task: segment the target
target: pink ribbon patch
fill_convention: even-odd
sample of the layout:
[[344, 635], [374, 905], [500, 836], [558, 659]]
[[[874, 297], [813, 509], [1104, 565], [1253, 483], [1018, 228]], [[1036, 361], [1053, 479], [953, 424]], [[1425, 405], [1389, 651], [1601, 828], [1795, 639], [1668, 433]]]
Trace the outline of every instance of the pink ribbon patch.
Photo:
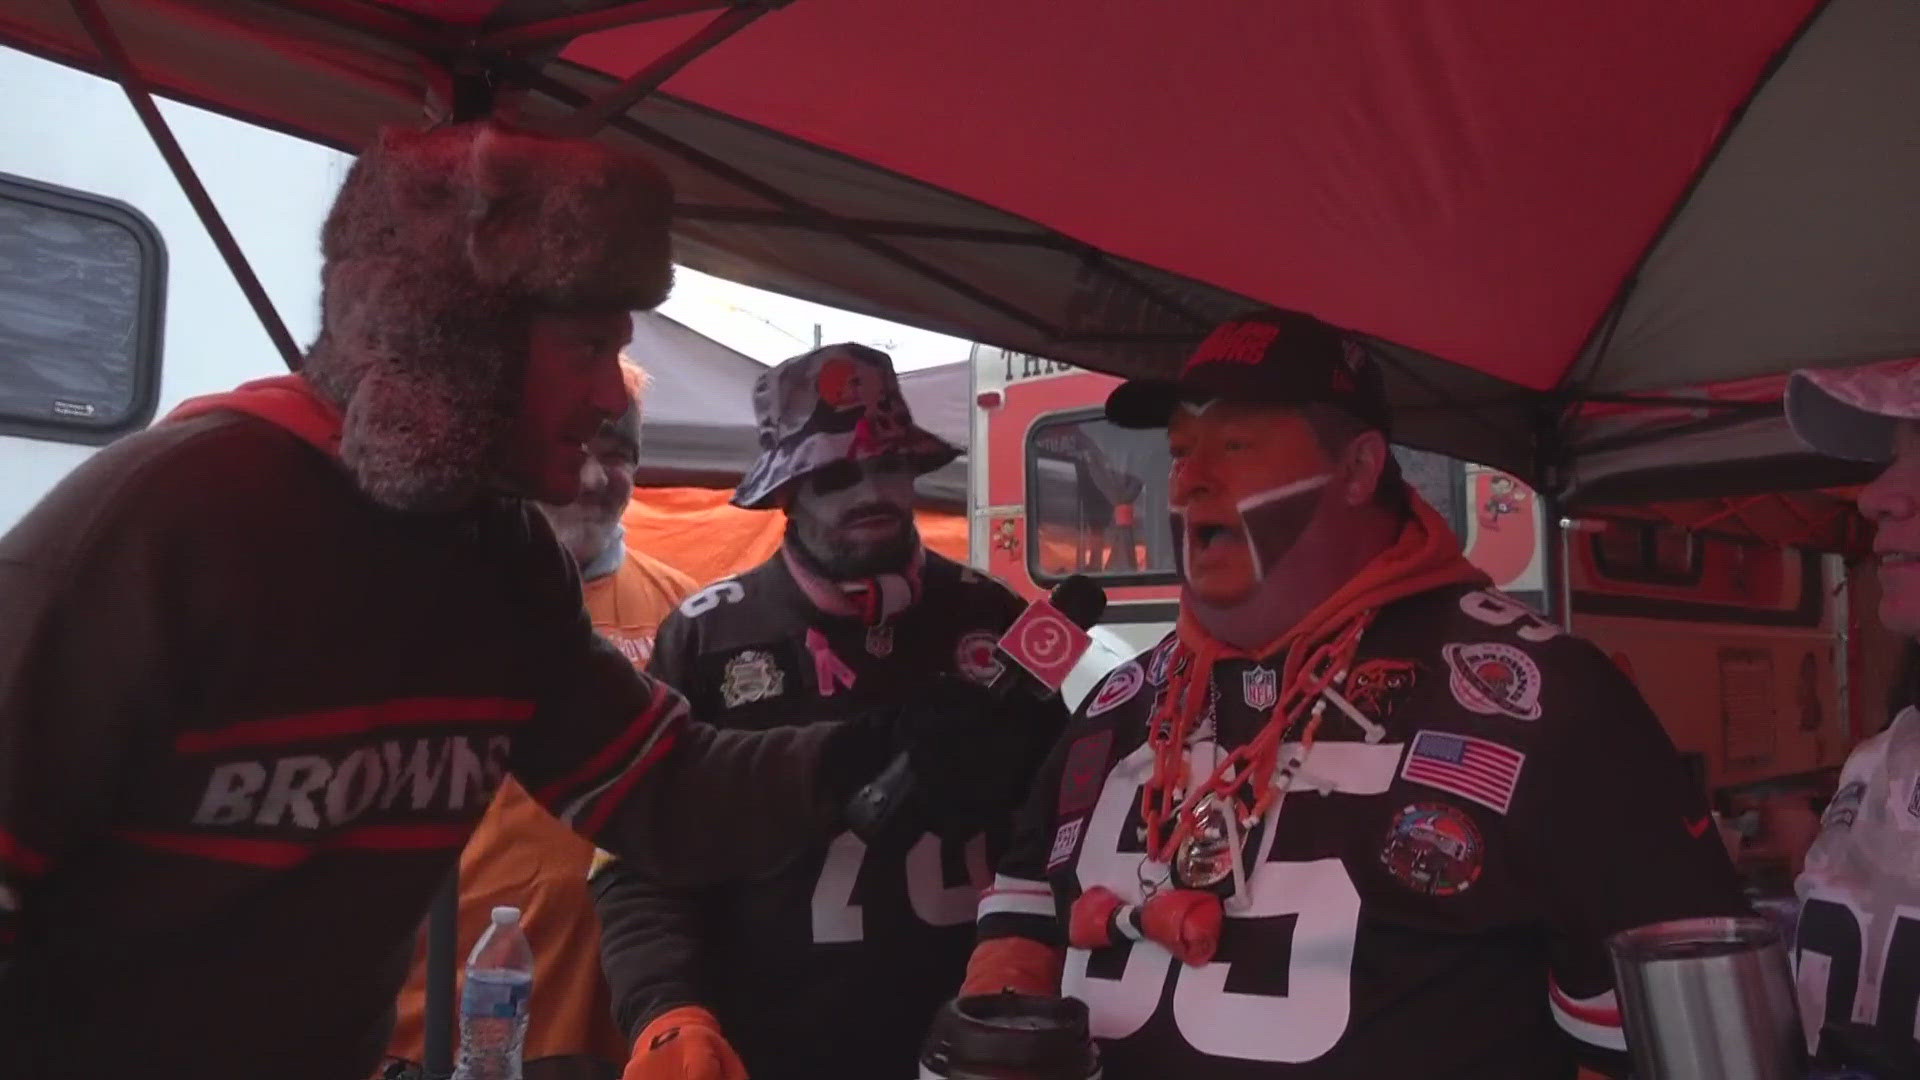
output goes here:
[[808, 628], [806, 642], [814, 662], [816, 674], [816, 685], [822, 697], [830, 697], [839, 689], [852, 690], [856, 680], [855, 674], [831, 649], [824, 635], [816, 628]]

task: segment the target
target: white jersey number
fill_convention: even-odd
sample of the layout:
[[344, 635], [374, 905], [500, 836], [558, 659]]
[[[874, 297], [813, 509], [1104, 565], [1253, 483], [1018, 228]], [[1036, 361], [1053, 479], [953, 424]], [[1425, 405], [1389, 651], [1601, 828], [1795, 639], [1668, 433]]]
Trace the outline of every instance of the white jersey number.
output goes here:
[[1513, 599], [1492, 591], [1473, 591], [1462, 596], [1459, 603], [1463, 612], [1474, 619], [1495, 627], [1516, 626], [1516, 636], [1523, 641], [1538, 643], [1550, 640], [1562, 634], [1560, 628]]
[[680, 614], [689, 618], [699, 617], [725, 603], [736, 603], [744, 597], [744, 588], [737, 580], [727, 579], [715, 583], [692, 594], [679, 607]]
[[[1324, 1055], [1336, 1045], [1350, 1022], [1352, 960], [1360, 910], [1360, 898], [1340, 858], [1297, 862], [1262, 862], [1250, 878], [1251, 906], [1228, 913], [1228, 917], [1265, 923], [1273, 934], [1276, 954], [1285, 944], [1291, 957], [1284, 996], [1229, 991], [1233, 963], [1222, 959], [1197, 968], [1181, 964], [1161, 947], [1146, 941], [1133, 943], [1119, 979], [1102, 978], [1088, 974], [1090, 955], [1081, 949], [1068, 953], [1063, 992], [1087, 1002], [1095, 1037], [1120, 1040], [1140, 1030], [1155, 1014], [1168, 978], [1175, 979], [1172, 1001], [1173, 1019], [1183, 1038], [1198, 1051], [1215, 1056], [1275, 1063], [1304, 1063]], [[1138, 902], [1137, 874], [1142, 855], [1119, 851], [1119, 840], [1138, 797], [1139, 781], [1121, 775], [1140, 772], [1137, 752], [1114, 769], [1093, 813], [1076, 872], [1083, 887], [1101, 883], [1131, 902]], [[1289, 946], [1283, 937], [1289, 916], [1293, 922]]]
[[1903, 905], [1860, 906], [1841, 896], [1815, 895], [1809, 896], [1800, 915], [1796, 937], [1796, 981], [1801, 1015], [1810, 1049], [1816, 1045], [1821, 1023], [1855, 1023], [1871, 1026], [1893, 1039], [1920, 1039], [1920, 908]]
[[[931, 833], [923, 835], [906, 856], [905, 871], [908, 901], [917, 917], [928, 926], [945, 927], [973, 922], [981, 893], [990, 883], [984, 836], [976, 835], [966, 842], [962, 853], [969, 880], [957, 886], [946, 885], [943, 872], [943, 841]], [[864, 940], [864, 918], [861, 905], [854, 902], [854, 895], [868, 847], [850, 831], [840, 835], [831, 843], [812, 897], [813, 942], [817, 944], [856, 942]]]

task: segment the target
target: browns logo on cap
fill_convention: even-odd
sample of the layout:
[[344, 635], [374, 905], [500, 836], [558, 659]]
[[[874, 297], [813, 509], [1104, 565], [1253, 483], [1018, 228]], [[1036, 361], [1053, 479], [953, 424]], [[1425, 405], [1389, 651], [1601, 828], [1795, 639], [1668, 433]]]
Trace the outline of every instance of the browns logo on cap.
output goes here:
[[1382, 376], [1363, 343], [1341, 330], [1305, 314], [1269, 309], [1244, 315], [1218, 325], [1191, 353], [1175, 379], [1135, 379], [1118, 386], [1105, 402], [1107, 419], [1126, 428], [1164, 427], [1177, 403], [1219, 400], [1290, 406], [1318, 403], [1335, 406], [1385, 433], [1390, 425]]

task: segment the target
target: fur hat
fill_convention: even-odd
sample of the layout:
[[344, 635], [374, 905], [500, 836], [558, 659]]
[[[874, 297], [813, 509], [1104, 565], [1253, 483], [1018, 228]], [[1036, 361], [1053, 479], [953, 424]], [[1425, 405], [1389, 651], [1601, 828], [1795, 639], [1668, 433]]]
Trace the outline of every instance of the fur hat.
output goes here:
[[534, 135], [485, 121], [419, 131], [389, 130], [354, 163], [324, 226], [321, 330], [303, 365], [306, 378], [344, 412], [341, 456], [369, 496], [402, 511], [456, 507], [486, 488], [496, 470], [494, 458], [513, 413], [533, 316], [541, 312], [650, 309], [664, 299], [671, 285], [671, 185], [650, 163], [595, 142]]

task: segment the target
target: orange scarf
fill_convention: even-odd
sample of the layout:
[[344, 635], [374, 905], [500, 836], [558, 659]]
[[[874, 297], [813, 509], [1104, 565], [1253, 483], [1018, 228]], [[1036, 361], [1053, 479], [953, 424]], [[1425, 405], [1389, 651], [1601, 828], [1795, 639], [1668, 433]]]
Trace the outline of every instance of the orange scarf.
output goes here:
[[[1253, 793], [1250, 822], [1257, 822], [1279, 794], [1273, 784], [1279, 749], [1289, 731], [1305, 720], [1298, 755], [1310, 749], [1324, 703], [1322, 693], [1344, 680], [1365, 629], [1378, 609], [1394, 601], [1432, 589], [1465, 582], [1486, 583], [1486, 576], [1466, 560], [1452, 530], [1417, 493], [1410, 492], [1412, 512], [1396, 541], [1280, 637], [1257, 652], [1247, 652], [1217, 641], [1183, 610], [1176, 629], [1184, 654], [1171, 660], [1168, 691], [1149, 723], [1149, 740], [1156, 748], [1155, 772], [1141, 792], [1151, 858], [1167, 862], [1191, 827], [1189, 812], [1210, 794], [1223, 797], [1245, 785]], [[1286, 649], [1279, 699], [1266, 725], [1252, 740], [1223, 757], [1206, 784], [1190, 785], [1185, 750], [1188, 733], [1202, 716], [1215, 663], [1224, 656], [1258, 659]], [[1186, 798], [1177, 808], [1174, 801], [1182, 792]]]

